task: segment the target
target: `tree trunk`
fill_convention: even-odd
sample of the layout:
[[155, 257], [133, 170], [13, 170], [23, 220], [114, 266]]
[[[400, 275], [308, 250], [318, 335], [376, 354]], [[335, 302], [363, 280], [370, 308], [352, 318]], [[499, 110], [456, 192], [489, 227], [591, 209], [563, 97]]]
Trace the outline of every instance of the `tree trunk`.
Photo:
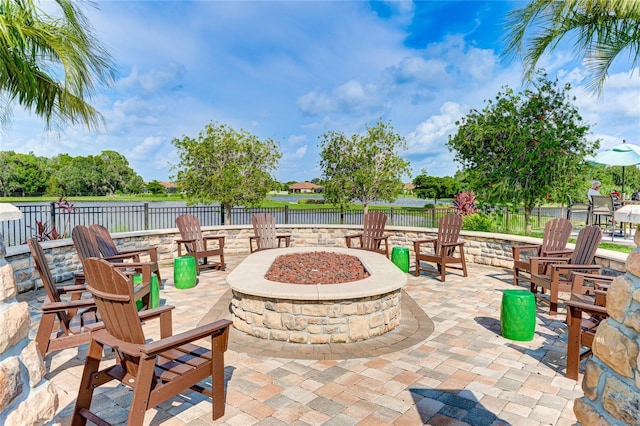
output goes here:
[[531, 218], [533, 208], [526, 207], [525, 210], [525, 234], [530, 235], [532, 231], [532, 228], [530, 220]]
[[368, 202], [365, 202], [363, 205], [363, 213], [365, 216], [368, 212], [369, 206]]
[[231, 206], [227, 205], [225, 205], [223, 206], [225, 213], [225, 225], [231, 225]]

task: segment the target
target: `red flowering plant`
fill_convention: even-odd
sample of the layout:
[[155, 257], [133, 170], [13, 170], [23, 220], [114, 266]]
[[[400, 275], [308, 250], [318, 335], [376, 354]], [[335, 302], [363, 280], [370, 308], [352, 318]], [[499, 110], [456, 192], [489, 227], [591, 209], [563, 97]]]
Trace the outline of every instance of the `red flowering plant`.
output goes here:
[[30, 229], [35, 230], [36, 235], [35, 236], [38, 241], [47, 241], [67, 238], [69, 234], [70, 228], [71, 213], [75, 212], [77, 209], [72, 202], [71, 204], [66, 197], [60, 197], [56, 203], [56, 208], [62, 211], [62, 215], [66, 217], [64, 233], [60, 234], [55, 226], [50, 226], [49, 222], [36, 219], [35, 218], [36, 226], [34, 227], [29, 226]]
[[467, 216], [477, 212], [476, 202], [475, 195], [473, 191], [464, 191], [457, 194], [452, 204], [462, 216]]

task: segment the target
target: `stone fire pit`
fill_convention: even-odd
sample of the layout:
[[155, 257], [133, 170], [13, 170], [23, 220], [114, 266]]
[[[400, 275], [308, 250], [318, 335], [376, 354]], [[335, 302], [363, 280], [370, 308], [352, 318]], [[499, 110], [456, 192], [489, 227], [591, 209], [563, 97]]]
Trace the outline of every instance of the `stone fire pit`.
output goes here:
[[[317, 344], [357, 342], [381, 335], [394, 329], [400, 322], [400, 292], [408, 277], [388, 259], [380, 254], [363, 250], [331, 247], [301, 247], [264, 250], [251, 254], [227, 276], [227, 281], [233, 292], [231, 307], [234, 326], [239, 330], [256, 337], [272, 340], [294, 343]], [[320, 251], [342, 253], [358, 257], [371, 276], [361, 280], [337, 284], [293, 284], [270, 281], [264, 277], [276, 257], [285, 254]]]

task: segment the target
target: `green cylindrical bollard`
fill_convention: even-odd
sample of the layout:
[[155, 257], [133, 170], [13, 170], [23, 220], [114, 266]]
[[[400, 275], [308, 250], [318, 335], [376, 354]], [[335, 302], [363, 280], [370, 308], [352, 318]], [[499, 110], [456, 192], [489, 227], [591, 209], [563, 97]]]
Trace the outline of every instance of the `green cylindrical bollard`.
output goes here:
[[174, 284], [176, 288], [183, 289], [193, 288], [196, 284], [197, 274], [195, 257], [191, 256], [184, 256], [174, 259]]
[[519, 341], [529, 341], [533, 339], [535, 333], [536, 317], [536, 310], [535, 297], [533, 293], [527, 290], [508, 289], [503, 292], [501, 311], [501, 328], [502, 336], [509, 339]]
[[391, 257], [391, 261], [401, 270], [406, 273], [409, 271], [409, 249], [406, 247], [393, 247]]

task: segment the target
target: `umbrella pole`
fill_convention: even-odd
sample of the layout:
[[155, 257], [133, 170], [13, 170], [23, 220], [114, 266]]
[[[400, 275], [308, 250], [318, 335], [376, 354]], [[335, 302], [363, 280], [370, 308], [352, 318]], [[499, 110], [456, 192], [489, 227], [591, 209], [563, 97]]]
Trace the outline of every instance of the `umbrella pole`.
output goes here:
[[626, 167], [622, 166], [622, 198], [624, 201], [625, 197], [624, 187], [625, 177], [625, 168]]

